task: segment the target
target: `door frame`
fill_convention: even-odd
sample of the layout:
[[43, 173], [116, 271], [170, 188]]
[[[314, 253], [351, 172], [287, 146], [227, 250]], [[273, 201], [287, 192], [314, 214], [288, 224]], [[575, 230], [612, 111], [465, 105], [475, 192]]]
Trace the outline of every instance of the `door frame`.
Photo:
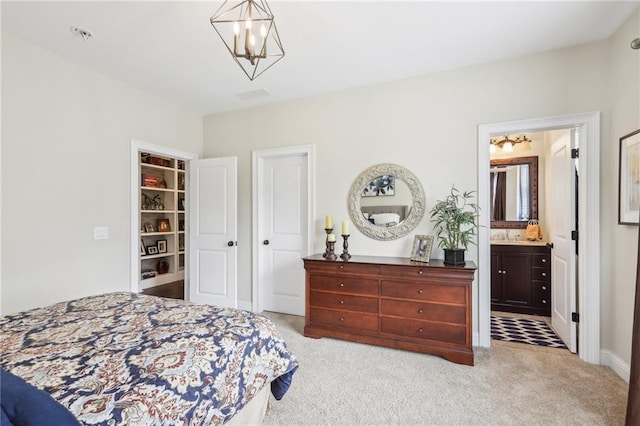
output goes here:
[[263, 312], [263, 307], [260, 298], [260, 284], [258, 255], [260, 231], [258, 228], [259, 206], [259, 193], [260, 187], [258, 183], [258, 171], [264, 160], [270, 158], [290, 156], [303, 156], [306, 158], [307, 176], [307, 222], [304, 230], [306, 243], [305, 251], [307, 256], [312, 253], [314, 242], [315, 204], [315, 145], [303, 145], [290, 147], [256, 150], [252, 151], [252, 310], [255, 312]]
[[488, 170], [490, 163], [488, 142], [491, 137], [512, 133], [535, 132], [571, 128], [579, 128], [579, 145], [580, 153], [578, 161], [580, 173], [578, 216], [579, 220], [578, 265], [578, 290], [577, 305], [580, 311], [580, 321], [578, 325], [578, 350], [580, 359], [593, 364], [600, 364], [600, 234], [599, 230], [600, 216], [599, 208], [600, 190], [599, 184], [600, 112], [583, 113], [478, 125], [478, 203], [480, 207], [478, 237], [478, 293], [477, 297], [478, 317], [478, 335], [474, 337], [474, 345], [489, 347], [491, 342], [490, 321], [491, 312], [490, 301], [490, 238], [489, 199], [490, 187]]
[[[198, 158], [198, 154], [178, 150], [132, 138], [130, 142], [130, 220], [130, 259], [131, 263], [130, 272], [130, 292], [137, 293], [141, 291], [139, 287], [140, 267], [139, 252], [140, 248], [139, 237], [140, 222], [139, 224], [139, 198], [140, 183], [138, 159], [138, 152], [143, 151], [164, 156], [168, 156], [183, 160], [188, 163], [189, 160]], [[185, 260], [185, 293], [188, 294], [188, 265]], [[188, 202], [188, 193], [185, 185], [185, 202]]]

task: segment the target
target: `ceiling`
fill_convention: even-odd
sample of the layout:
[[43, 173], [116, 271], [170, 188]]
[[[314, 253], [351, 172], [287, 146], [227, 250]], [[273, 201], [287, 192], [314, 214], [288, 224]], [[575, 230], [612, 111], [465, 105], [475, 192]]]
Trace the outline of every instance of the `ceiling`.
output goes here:
[[[63, 2], [1, 1], [2, 30], [54, 52], [70, 60], [125, 82], [142, 90], [204, 115], [322, 94], [546, 51], [608, 38], [640, 4], [640, 0], [625, 2], [603, 1], [503, 2], [349, 1], [269, 1], [286, 56], [252, 83], [233, 60], [208, 20], [221, 5], [221, 1], [175, 2], [161, 1]], [[85, 42], [69, 30], [73, 25], [91, 30], [95, 37]], [[244, 100], [237, 93], [267, 89], [272, 95]]]

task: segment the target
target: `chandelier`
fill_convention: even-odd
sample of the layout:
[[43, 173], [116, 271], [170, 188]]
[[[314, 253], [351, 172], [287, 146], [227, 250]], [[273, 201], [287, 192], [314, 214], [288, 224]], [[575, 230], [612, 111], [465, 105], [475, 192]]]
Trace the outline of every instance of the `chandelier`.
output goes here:
[[211, 24], [222, 40], [236, 62], [242, 69], [248, 78], [252, 81], [277, 62], [284, 57], [284, 51], [276, 27], [273, 14], [265, 0], [246, 0], [238, 2], [226, 0], [218, 10], [210, 19]]
[[490, 152], [493, 153], [497, 152], [498, 147], [505, 152], [513, 152], [514, 146], [518, 144], [522, 144], [522, 151], [531, 150], [531, 141], [525, 135], [521, 136], [516, 136], [512, 139], [505, 135], [502, 139], [490, 139]]

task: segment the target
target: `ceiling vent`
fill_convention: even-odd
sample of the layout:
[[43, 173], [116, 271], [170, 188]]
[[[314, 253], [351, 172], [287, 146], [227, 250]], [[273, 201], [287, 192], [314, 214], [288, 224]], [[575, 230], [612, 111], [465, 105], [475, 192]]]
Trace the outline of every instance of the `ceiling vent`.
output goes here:
[[272, 93], [268, 90], [264, 88], [238, 93], [237, 92], [236, 96], [243, 100], [251, 100], [259, 98], [264, 97], [270, 96]]

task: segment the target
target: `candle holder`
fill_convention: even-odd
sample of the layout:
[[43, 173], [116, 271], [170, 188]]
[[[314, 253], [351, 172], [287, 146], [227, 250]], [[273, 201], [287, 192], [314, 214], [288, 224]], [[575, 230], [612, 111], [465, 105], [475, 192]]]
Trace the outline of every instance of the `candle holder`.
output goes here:
[[348, 239], [350, 235], [348, 234], [344, 234], [342, 235], [343, 239], [343, 252], [340, 256], [341, 259], [346, 260], [350, 259], [352, 257], [348, 252]]
[[333, 229], [334, 228], [325, 228], [325, 231], [327, 235], [325, 239], [325, 243], [326, 247], [324, 254], [323, 252], [323, 257], [326, 259], [329, 253], [329, 246], [328, 235], [332, 233]]
[[337, 260], [337, 256], [334, 251], [335, 241], [327, 241], [327, 250], [325, 258], [328, 260]]

